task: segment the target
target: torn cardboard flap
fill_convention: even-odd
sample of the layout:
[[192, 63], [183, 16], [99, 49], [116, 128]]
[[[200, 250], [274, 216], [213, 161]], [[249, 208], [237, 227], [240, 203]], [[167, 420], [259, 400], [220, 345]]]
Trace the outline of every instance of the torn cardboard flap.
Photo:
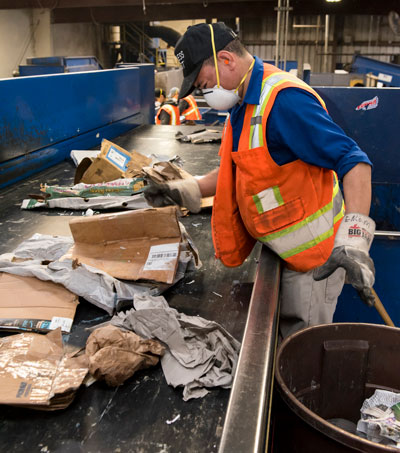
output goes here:
[[11, 336], [0, 339], [0, 404], [27, 406], [38, 409], [53, 409], [64, 408], [73, 400], [74, 392], [82, 383], [88, 371], [88, 364], [84, 357], [71, 357], [64, 354], [60, 328], [45, 335], [26, 333]]
[[95, 158], [86, 158], [82, 160], [76, 171], [74, 183], [83, 182], [89, 184], [99, 183], [111, 181], [125, 177], [134, 177], [139, 175], [142, 167], [151, 164], [151, 159], [135, 151], [128, 151], [121, 147], [103, 138], [101, 145], [101, 150], [99, 156]]
[[169, 181], [191, 178], [192, 176], [187, 172], [178, 166], [170, 162], [155, 162], [152, 167], [143, 167], [143, 174], [155, 183], [163, 183]]
[[33, 277], [26, 277], [4, 273], [0, 273], [0, 330], [23, 330], [45, 332], [61, 327], [64, 332], [70, 332], [78, 303], [78, 296], [74, 294], [61, 285], [48, 281], [43, 281]]
[[129, 280], [137, 280], [142, 279], [171, 284], [174, 280], [179, 260], [181, 233], [175, 207], [166, 207], [111, 214], [105, 214], [92, 217], [72, 219], [70, 223], [70, 227], [75, 243], [66, 257], [96, 268], [106, 272], [114, 278]]

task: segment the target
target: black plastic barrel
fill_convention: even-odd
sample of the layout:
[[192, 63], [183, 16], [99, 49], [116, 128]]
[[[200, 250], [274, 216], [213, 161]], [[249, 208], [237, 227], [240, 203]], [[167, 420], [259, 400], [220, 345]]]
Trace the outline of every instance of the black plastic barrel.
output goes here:
[[272, 452], [280, 453], [381, 452], [400, 452], [400, 449], [371, 442], [336, 426], [326, 420], [342, 419], [357, 423], [360, 417], [360, 409], [365, 399], [371, 397], [377, 388], [400, 393], [400, 329], [378, 325], [353, 323], [339, 323], [312, 327], [296, 333], [284, 340], [278, 349], [276, 365], [276, 388], [273, 410], [272, 435]]

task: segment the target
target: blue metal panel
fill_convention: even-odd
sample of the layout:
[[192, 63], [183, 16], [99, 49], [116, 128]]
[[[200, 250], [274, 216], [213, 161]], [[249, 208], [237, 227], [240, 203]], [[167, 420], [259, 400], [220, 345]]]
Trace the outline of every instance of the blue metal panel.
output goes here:
[[54, 65], [50, 66], [46, 65], [19, 65], [19, 74], [21, 77], [38, 75], [64, 73], [64, 66], [58, 66]]
[[52, 56], [50, 57], [32, 57], [26, 58], [26, 63], [32, 65], [43, 65], [50, 66], [48, 65], [64, 66], [64, 57], [62, 56]]
[[86, 57], [65, 57], [64, 60], [65, 71], [68, 72], [86, 71], [102, 69], [96, 57], [92, 56]]
[[147, 124], [154, 124], [155, 115], [154, 96], [155, 87], [154, 66], [153, 64], [125, 63], [118, 63], [115, 68], [139, 68], [140, 72], [140, 84], [141, 88], [140, 92], [141, 96], [141, 110]]
[[73, 72], [90, 71], [102, 69], [102, 68], [95, 56], [86, 56], [70, 57], [57, 56], [53, 57], [34, 57], [26, 59], [27, 65], [19, 65], [19, 72], [20, 76], [38, 75], [58, 73], [69, 72]]
[[[118, 69], [90, 72], [40, 76], [0, 80], [0, 163], [5, 161], [104, 126], [136, 114], [140, 112], [141, 90], [140, 68]], [[154, 104], [154, 92], [150, 98]]]
[[365, 74], [371, 73], [376, 76], [377, 76], [379, 81], [383, 82], [387, 86], [396, 87], [400, 87], [400, 65], [384, 62], [370, 58], [359, 55], [355, 55], [352, 65], [352, 72], [355, 72]]
[[[371, 216], [377, 223], [377, 228], [381, 230], [400, 231], [400, 161], [399, 157], [400, 143], [399, 125], [400, 121], [400, 88], [363, 88], [319, 87], [315, 90], [322, 96], [332, 117], [360, 146], [369, 156], [374, 165], [372, 176], [373, 190]], [[376, 279], [375, 288], [395, 324], [400, 326], [400, 238], [389, 239], [377, 236], [372, 244], [371, 253], [376, 269]], [[334, 320], [339, 322], [345, 321], [383, 323], [376, 310], [364, 305], [356, 292], [350, 285], [346, 285], [340, 297]]]
[[[286, 71], [289, 71], [293, 69], [297, 69], [298, 67], [298, 62], [295, 60], [287, 60], [286, 63]], [[278, 68], [283, 70], [284, 68], [284, 63], [283, 61], [279, 61], [277, 66]], [[263, 60], [263, 62], [270, 64], [275, 66], [275, 61], [273, 60]]]
[[71, 149], [87, 149], [98, 145], [102, 138], [112, 139], [141, 124], [148, 124], [154, 122], [154, 65], [138, 65], [133, 68], [47, 76], [42, 76], [0, 80], [0, 187], [3, 187], [59, 162], [68, 157]]
[[400, 88], [327, 87], [315, 87], [316, 91], [320, 94], [326, 103], [328, 111], [334, 120], [349, 136], [353, 138], [368, 155], [374, 165], [372, 178], [374, 183], [395, 184], [400, 184], [400, 161], [399, 157], [400, 143], [399, 127], [400, 123]]
[[[394, 238], [390, 239], [376, 236], [371, 248], [371, 256], [374, 261], [376, 269], [376, 282], [374, 286], [377, 293], [393, 321], [396, 326], [400, 326], [400, 283], [399, 279], [400, 271], [400, 242], [399, 238]], [[383, 324], [383, 321], [374, 308], [369, 308], [362, 302], [357, 293], [350, 285], [346, 285], [339, 299], [337, 307], [334, 317], [334, 322], [366, 322], [370, 323]]]
[[24, 155], [6, 162], [0, 165], [0, 189], [14, 183], [26, 178], [44, 169], [52, 166], [68, 158], [72, 149], [89, 149], [101, 144], [101, 139], [105, 138], [110, 140], [144, 123], [142, 113], [140, 113], [111, 124], [77, 136], [54, 145]]

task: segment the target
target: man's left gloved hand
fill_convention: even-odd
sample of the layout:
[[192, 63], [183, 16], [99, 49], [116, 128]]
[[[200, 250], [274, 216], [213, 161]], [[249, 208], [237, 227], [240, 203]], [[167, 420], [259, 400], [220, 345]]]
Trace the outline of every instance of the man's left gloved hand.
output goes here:
[[362, 214], [350, 213], [344, 216], [335, 238], [334, 247], [331, 255], [325, 264], [315, 269], [313, 274], [314, 280], [322, 280], [330, 276], [339, 266], [346, 270], [346, 281], [352, 285], [358, 292], [362, 300], [369, 306], [373, 306], [375, 302], [375, 298], [371, 290], [375, 280], [375, 271], [374, 264], [369, 255], [369, 250], [374, 236], [375, 228], [375, 222], [370, 218]]

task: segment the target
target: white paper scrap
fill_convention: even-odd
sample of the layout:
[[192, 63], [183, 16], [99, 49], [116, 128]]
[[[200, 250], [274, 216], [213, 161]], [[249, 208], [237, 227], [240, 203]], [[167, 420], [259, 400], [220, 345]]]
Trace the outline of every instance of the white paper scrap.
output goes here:
[[65, 332], [69, 333], [71, 330], [72, 325], [73, 321], [71, 318], [59, 317], [54, 316], [51, 321], [49, 328], [50, 330], [54, 330], [60, 327], [63, 332]]
[[171, 244], [164, 244], [153, 246], [151, 247], [145, 264], [142, 270], [169, 270], [174, 268], [178, 257], [179, 251], [179, 243], [173, 243]]
[[175, 422], [180, 419], [180, 414], [179, 414], [171, 420], [167, 420], [166, 422], [167, 424], [171, 424]]

